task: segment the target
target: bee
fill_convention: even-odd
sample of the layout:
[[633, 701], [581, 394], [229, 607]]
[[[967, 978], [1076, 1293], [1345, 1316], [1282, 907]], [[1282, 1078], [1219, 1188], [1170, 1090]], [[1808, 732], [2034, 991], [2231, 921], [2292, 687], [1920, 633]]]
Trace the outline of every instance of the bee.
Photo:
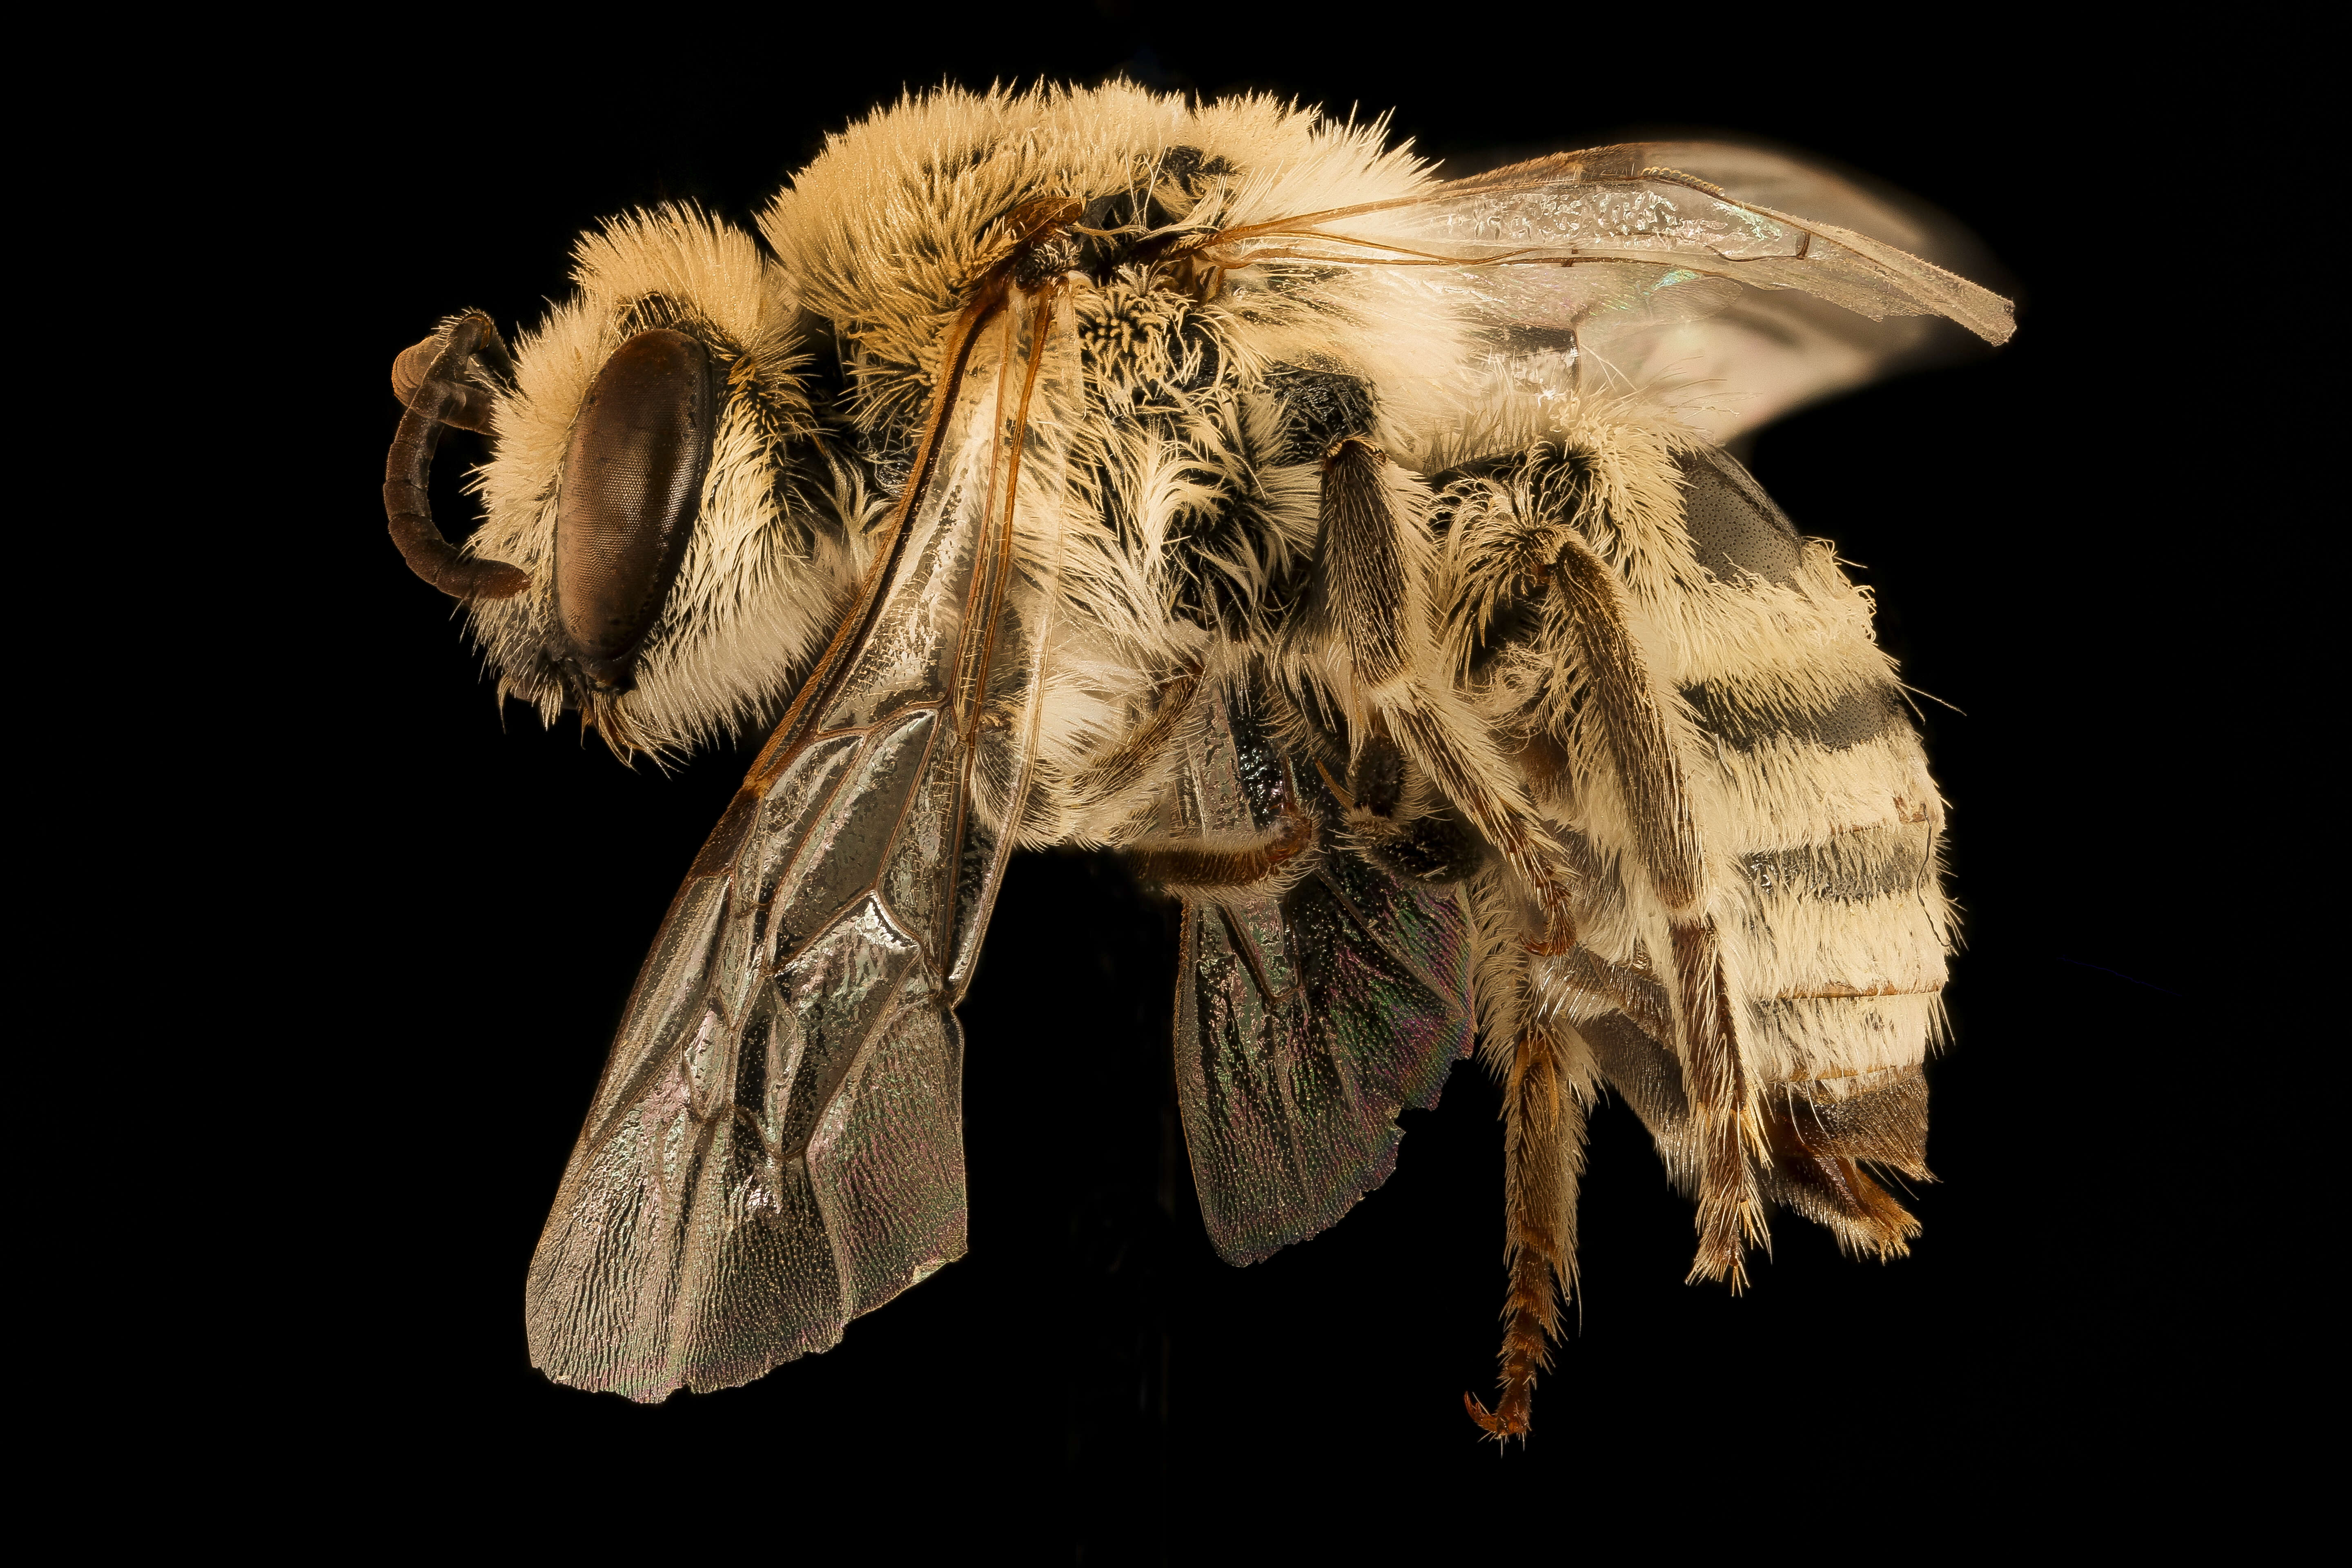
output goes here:
[[[772, 734], [685, 878], [635, 984], [529, 1274], [532, 1360], [553, 1381], [646, 1401], [739, 1384], [839, 1342], [845, 1326], [966, 1250], [958, 1006], [1015, 847], [1108, 846], [1183, 905], [1175, 1079], [1202, 1215], [1221, 1256], [1244, 1265], [1331, 1226], [1394, 1168], [1403, 1108], [1433, 1106], [1454, 1063], [1475, 1051], [1505, 1086], [1507, 1284], [1498, 1397], [1465, 1404], [1486, 1434], [1520, 1437], [1576, 1277], [1576, 1204], [1588, 1108], [1612, 1089], [1634, 1108], [1696, 1213], [1693, 1279], [1740, 1287], [1775, 1206], [1827, 1226], [1850, 1253], [1899, 1257], [1919, 1227], [1871, 1172], [1928, 1180], [1925, 1079], [1956, 922], [1939, 871], [1943, 813], [1867, 597], [1726, 449], [1773, 416], [1906, 363], [1942, 316], [1997, 345], [2012, 331], [2008, 301], [1908, 252], [1903, 215], [1835, 175], [1780, 154], [1698, 143], [1606, 146], [1444, 183], [1382, 132], [1257, 96], [1199, 102], [1120, 85], [914, 96], [839, 133], [745, 231], [679, 205], [623, 216], [579, 240], [572, 296], [509, 347], [479, 312], [456, 314], [394, 363], [402, 416], [384, 485], [392, 536], [413, 570], [461, 604], [500, 693], [656, 758], [772, 723]], [[460, 547], [437, 531], [426, 495], [437, 431], [453, 424], [490, 435], [479, 524]]]

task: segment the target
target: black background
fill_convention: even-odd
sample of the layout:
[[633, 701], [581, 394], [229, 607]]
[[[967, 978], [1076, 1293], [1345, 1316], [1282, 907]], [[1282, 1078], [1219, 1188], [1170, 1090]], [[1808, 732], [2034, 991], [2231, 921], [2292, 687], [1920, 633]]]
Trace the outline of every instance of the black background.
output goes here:
[[[1907, 1509], [1935, 1531], [2009, 1525], [2048, 1508], [2093, 1526], [2216, 1453], [2217, 1420], [2254, 1387], [2260, 1347], [2233, 1326], [2273, 1288], [2245, 1270], [2247, 1214], [2221, 1176], [2255, 1131], [2192, 1068], [2221, 1026], [2188, 902], [2215, 761], [2179, 733], [2212, 700], [2205, 635], [2181, 618], [2184, 531], [2211, 519], [2183, 458], [2210, 433], [2148, 414], [2183, 374], [2160, 291], [2096, 267], [2085, 159], [2179, 134], [2210, 105], [2211, 70], [2043, 38], [1820, 40], [1756, 18], [1663, 25], [1626, 10], [1436, 8], [1414, 24], [1115, 5], [947, 17], [901, 10], [754, 23], [674, 12], [495, 37], [439, 27], [377, 39], [255, 89], [237, 174], [273, 192], [281, 323], [305, 362], [281, 440], [255, 441], [249, 468], [288, 485], [299, 537], [266, 563], [284, 610], [255, 645], [292, 742], [248, 787], [300, 909], [275, 935], [307, 1002], [280, 1064], [304, 1084], [279, 1136], [309, 1152], [256, 1246], [285, 1262], [264, 1310], [269, 1364], [303, 1367], [286, 1397], [353, 1488], [398, 1478], [388, 1521], [467, 1505], [668, 1518], [756, 1501], [778, 1547], [845, 1529], [872, 1542], [1015, 1543], [1022, 1561], [1191, 1561], [1359, 1530], [1445, 1532], [1463, 1551], [1527, 1531], [1567, 1546], [1599, 1521], [1681, 1541], [1834, 1531], [1859, 1511]], [[1052, 853], [1015, 860], [966, 1007], [971, 1256], [850, 1329], [843, 1345], [739, 1390], [645, 1408], [548, 1386], [526, 1362], [523, 1272], [625, 992], [681, 872], [741, 773], [750, 746], [661, 774], [495, 704], [446, 602], [405, 572], [384, 539], [376, 488], [395, 418], [388, 362], [454, 307], [481, 306], [511, 331], [562, 293], [572, 237], [627, 206], [689, 197], [742, 223], [824, 135], [912, 84], [1099, 79], [1118, 68], [1176, 89], [1265, 89], [1393, 121], [1429, 156], [1456, 161], [1662, 132], [1734, 132], [1813, 150], [1919, 195], [1975, 228], [2021, 300], [2010, 347], [1806, 413], [1764, 434], [1753, 467], [1805, 531], [1832, 537], [1880, 596], [1882, 636], [1925, 692], [1929, 751], [1947, 792], [1968, 946], [1949, 994], [1956, 1044], [1933, 1064], [1935, 1184], [1914, 1194], [1927, 1232], [1907, 1262], [1859, 1264], [1790, 1215], [1747, 1297], [1684, 1285], [1692, 1228], [1628, 1110], [1598, 1114], [1583, 1203], [1581, 1326], [1538, 1391], [1532, 1441], [1500, 1457], [1464, 1415], [1462, 1392], [1491, 1393], [1502, 1279], [1498, 1096], [1465, 1063], [1435, 1112], [1412, 1113], [1397, 1173], [1329, 1234], [1244, 1271], [1219, 1265], [1203, 1239], [1166, 1087], [1175, 923], [1105, 858]], [[472, 456], [461, 436], [446, 445], [439, 509], [464, 516], [451, 459]], [[2209, 616], [2235, 590], [2190, 569]]]

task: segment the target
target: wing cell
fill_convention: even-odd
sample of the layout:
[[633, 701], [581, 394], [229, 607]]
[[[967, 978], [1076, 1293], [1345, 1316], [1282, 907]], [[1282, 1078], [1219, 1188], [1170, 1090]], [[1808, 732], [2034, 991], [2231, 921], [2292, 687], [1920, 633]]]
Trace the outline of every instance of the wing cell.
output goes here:
[[961, 1089], [962, 1041], [952, 1014], [1001, 874], [1034, 750], [1037, 668], [1058, 563], [1039, 552], [1062, 484], [1061, 418], [1076, 391], [1075, 340], [1053, 290], [1004, 290], [960, 326], [926, 451], [866, 595], [688, 874], [643, 971], [533, 1263], [526, 1313], [534, 1362], [554, 1380], [645, 1400], [743, 1384], [786, 1360], [837, 1343], [846, 1323], [963, 1253], [966, 1235]]

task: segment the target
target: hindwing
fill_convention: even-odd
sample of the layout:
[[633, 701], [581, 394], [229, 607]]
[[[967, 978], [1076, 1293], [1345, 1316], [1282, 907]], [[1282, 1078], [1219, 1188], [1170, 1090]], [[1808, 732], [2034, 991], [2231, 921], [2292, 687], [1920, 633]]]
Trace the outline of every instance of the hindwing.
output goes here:
[[1433, 1107], [1453, 1063], [1468, 1054], [1473, 1035], [1468, 927], [1456, 888], [1417, 884], [1378, 863], [1339, 830], [1341, 809], [1311, 762], [1288, 756], [1250, 702], [1217, 694], [1180, 783], [1180, 809], [1189, 829], [1206, 834], [1266, 828], [1289, 810], [1304, 809], [1324, 826], [1310, 869], [1293, 883], [1187, 907], [1179, 973], [1177, 1078], [1181, 1114], [1204, 1223], [1221, 1257], [1245, 1265], [1328, 1228], [1392, 1172], [1402, 1135], [1394, 1120], [1401, 1109]]

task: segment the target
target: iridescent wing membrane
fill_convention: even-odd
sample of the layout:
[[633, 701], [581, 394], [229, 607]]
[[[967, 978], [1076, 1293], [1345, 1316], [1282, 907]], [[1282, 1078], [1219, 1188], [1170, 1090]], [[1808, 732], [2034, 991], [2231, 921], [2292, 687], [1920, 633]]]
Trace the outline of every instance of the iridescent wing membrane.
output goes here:
[[1180, 1105], [1205, 1225], [1221, 1256], [1244, 1265], [1326, 1229], [1392, 1172], [1402, 1133], [1393, 1121], [1401, 1109], [1433, 1106], [1454, 1061], [1468, 1055], [1472, 1036], [1467, 925], [1455, 889], [1414, 884], [1376, 863], [1336, 831], [1343, 814], [1312, 766], [1286, 758], [1248, 702], [1218, 700], [1180, 780], [1177, 813], [1192, 834], [1264, 829], [1300, 806], [1325, 826], [1313, 869], [1286, 890], [1256, 892], [1186, 909], [1176, 1043]]
[[966, 1238], [959, 1032], [951, 1009], [966, 984], [1003, 864], [1034, 744], [1037, 666], [1057, 563], [1018, 558], [1013, 540], [1055, 538], [1032, 517], [1059, 501], [1064, 411], [1075, 405], [1076, 342], [1049, 289], [975, 305], [958, 331], [922, 460], [858, 605], [688, 875], [642, 971], [530, 1268], [527, 1313], [533, 1362], [554, 1381], [647, 1399], [738, 1384], [838, 1341], [846, 1323], [963, 1253]]
[[[1438, 296], [1488, 329], [1498, 350], [1571, 351], [1603, 365], [1626, 387], [1674, 379], [1693, 389], [1685, 415], [1716, 441], [1726, 441], [1808, 403], [1876, 379], [1919, 352], [1929, 329], [1919, 318], [1948, 317], [1992, 344], [2013, 331], [2010, 301], [1906, 250], [1937, 244], [1932, 226], [1823, 169], [1761, 150], [1699, 143], [1634, 143], [1545, 158], [1437, 186], [1414, 196], [1225, 230], [1210, 247], [1220, 267], [1288, 257], [1341, 264], [1429, 267]], [[1805, 216], [1764, 204], [1766, 197], [1802, 210]]]

